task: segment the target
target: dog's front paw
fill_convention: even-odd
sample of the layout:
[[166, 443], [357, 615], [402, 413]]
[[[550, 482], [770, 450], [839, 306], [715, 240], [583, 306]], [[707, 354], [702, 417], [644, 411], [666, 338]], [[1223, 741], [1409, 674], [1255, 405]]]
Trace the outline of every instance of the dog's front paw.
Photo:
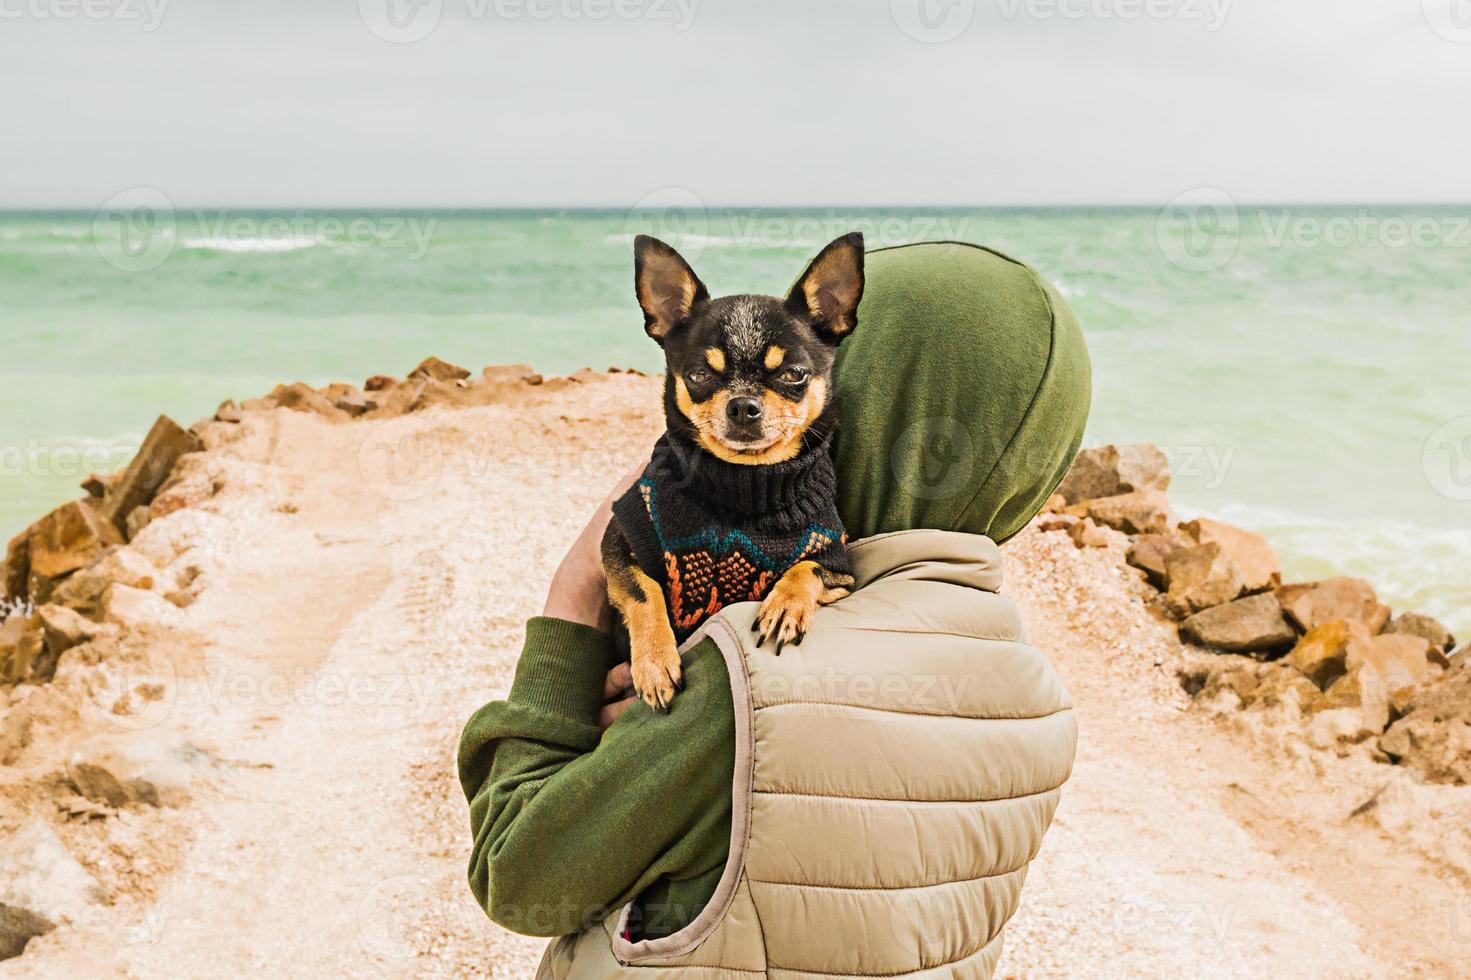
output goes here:
[[632, 650], [630, 669], [632, 684], [638, 696], [654, 710], [667, 713], [675, 694], [683, 688], [681, 662], [672, 633], [640, 648], [636, 647]]
[[786, 644], [799, 645], [810, 627], [817, 605], [815, 598], [807, 595], [784, 594], [777, 588], [770, 593], [760, 606], [752, 629], [758, 633], [757, 646], [762, 646], [770, 637], [776, 640], [775, 654], [779, 656]]
[[820, 585], [814, 575], [809, 573], [796, 575], [788, 574], [778, 581], [760, 605], [753, 628], [758, 633], [757, 646], [763, 646], [768, 639], [776, 639], [775, 653], [779, 656], [785, 644], [800, 645], [811, 625], [813, 616], [819, 604]]

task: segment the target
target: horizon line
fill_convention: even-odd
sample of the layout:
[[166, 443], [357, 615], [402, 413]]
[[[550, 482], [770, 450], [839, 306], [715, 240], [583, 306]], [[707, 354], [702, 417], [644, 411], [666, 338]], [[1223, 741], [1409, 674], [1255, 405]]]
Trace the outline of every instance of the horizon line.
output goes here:
[[[546, 211], [632, 213], [641, 209], [622, 205], [567, 204], [501, 205], [422, 205], [366, 204], [292, 205], [282, 204], [185, 204], [171, 207], [175, 211], [223, 211], [227, 210], [289, 212], [300, 211], [481, 212], [542, 212]], [[816, 211], [1029, 210], [1091, 209], [1098, 210], [1158, 210], [1169, 206], [1171, 201], [1140, 203], [1091, 203], [1087, 202], [988, 204], [714, 204], [702, 206], [705, 211], [781, 211], [804, 212]], [[1468, 200], [1247, 201], [1232, 202], [1236, 208], [1306, 208], [1469, 207]], [[0, 206], [0, 215], [35, 213], [60, 213], [93, 214], [104, 208], [69, 205], [43, 206]]]

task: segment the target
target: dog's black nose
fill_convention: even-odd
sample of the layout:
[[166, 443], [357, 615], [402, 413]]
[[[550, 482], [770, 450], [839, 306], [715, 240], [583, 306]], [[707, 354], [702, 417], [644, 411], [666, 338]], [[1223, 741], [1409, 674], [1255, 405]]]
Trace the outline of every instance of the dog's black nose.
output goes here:
[[728, 402], [726, 411], [729, 419], [733, 422], [740, 423], [747, 423], [756, 421], [761, 418], [763, 411], [761, 402], [757, 398], [746, 396], [732, 397]]

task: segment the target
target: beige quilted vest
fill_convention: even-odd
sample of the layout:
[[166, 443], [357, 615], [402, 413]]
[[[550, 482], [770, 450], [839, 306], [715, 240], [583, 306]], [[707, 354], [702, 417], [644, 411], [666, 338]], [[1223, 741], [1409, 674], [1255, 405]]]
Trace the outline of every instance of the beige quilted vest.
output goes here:
[[835, 976], [956, 978], [989, 977], [1000, 954], [1004, 926], [1017, 906], [1028, 863], [1037, 852], [1073, 763], [1077, 733], [1069, 696], [1047, 659], [1027, 644], [1015, 604], [997, 593], [1002, 580], [1000, 549], [986, 537], [918, 529], [871, 537], [850, 546], [859, 592], [819, 613], [806, 641], [780, 656], [753, 648], [750, 626], [756, 604], [732, 605], [687, 642], [712, 637], [724, 653], [734, 694], [737, 740], [730, 859], [715, 895], [703, 913], [684, 930], [664, 938], [629, 944], [621, 935], [627, 908], [592, 930], [551, 943], [538, 976], [558, 980], [650, 977], [828, 979]]

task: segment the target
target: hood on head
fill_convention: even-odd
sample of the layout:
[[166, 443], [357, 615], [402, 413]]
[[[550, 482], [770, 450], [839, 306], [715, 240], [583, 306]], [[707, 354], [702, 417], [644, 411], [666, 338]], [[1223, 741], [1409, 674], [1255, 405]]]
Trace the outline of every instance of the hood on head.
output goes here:
[[1091, 367], [1081, 330], [1060, 294], [1031, 268], [997, 252], [967, 243], [939, 242], [872, 250], [866, 256], [866, 288], [855, 331], [837, 351], [835, 392], [841, 413], [834, 453], [838, 472], [839, 510], [851, 540], [898, 530], [925, 528], [983, 534], [1000, 543], [1017, 533], [1038, 511], [1065, 474], [1081, 443], [1091, 401]]

